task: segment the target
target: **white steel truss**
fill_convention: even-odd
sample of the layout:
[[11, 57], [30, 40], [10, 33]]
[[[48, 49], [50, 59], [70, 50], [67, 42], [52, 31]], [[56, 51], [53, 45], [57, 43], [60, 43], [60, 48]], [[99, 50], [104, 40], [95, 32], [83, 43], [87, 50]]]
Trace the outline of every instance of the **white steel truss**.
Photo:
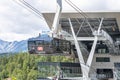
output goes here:
[[81, 50], [76, 36], [74, 31], [72, 23], [70, 19], [71, 18], [68, 18], [70, 26], [72, 33], [75, 44], [75, 48], [76, 47], [79, 60], [81, 67], [81, 68], [83, 75], [83, 79], [86, 80], [90, 80], [89, 76], [89, 72], [91, 65], [94, 54], [96, 46], [98, 39], [99, 34], [100, 36], [100, 30], [102, 25], [103, 19], [102, 17], [99, 27], [97, 31], [97, 33], [98, 34], [94, 35], [94, 40], [89, 56], [87, 62], [85, 63]]
[[85, 75], [86, 74], [84, 69], [86, 69], [82, 66], [85, 66], [82, 64], [85, 64], [82, 54], [81, 49], [80, 51], [80, 47], [75, 34], [72, 23], [71, 22], [70, 18], [67, 20], [69, 20], [70, 26], [74, 40], [76, 49], [77, 49], [78, 56], [82, 70], [83, 75]]
[[[106, 34], [105, 34], [106, 33], [102, 31], [101, 28], [103, 20], [103, 19], [102, 17], [99, 25], [98, 30], [94, 31], [96, 30], [92, 29], [90, 24], [88, 23], [90, 22], [87, 22], [91, 29], [94, 36], [95, 37], [88, 37], [92, 39], [87, 40], [89, 39], [88, 38], [87, 36], [86, 38], [84, 37], [85, 38], [79, 37], [78, 38], [75, 34], [73, 26], [70, 18], [68, 18], [69, 24], [70, 24], [70, 28], [72, 32], [72, 37], [73, 35], [72, 39], [73, 38], [72, 40], [74, 40], [75, 46], [77, 51], [78, 57], [80, 63], [83, 76], [83, 80], [90, 80], [89, 75], [89, 73], [91, 65], [95, 51], [96, 45], [98, 40], [100, 39], [105, 41], [108, 40], [112, 43], [112, 37], [111, 39], [107, 39], [111, 37], [110, 36]], [[85, 63], [82, 53], [78, 40], [82, 40], [89, 41], [89, 40], [93, 41], [93, 44], [88, 58], [86, 63]], [[61, 14], [62, 8], [62, 1], [61, 0], [57, 0], [57, 3], [58, 9], [55, 15], [52, 27], [52, 30], [53, 34], [56, 34], [59, 26], [59, 19]], [[80, 30], [80, 27], [77, 33], [77, 36]], [[103, 36], [101, 33], [105, 33], [104, 34]], [[82, 27], [82, 26], [83, 25], [79, 26]], [[105, 36], [106, 35], [108, 36]]]
[[[91, 80], [89, 76], [89, 73], [91, 65], [95, 51], [96, 45], [98, 40], [107, 41], [108, 39], [108, 43], [106, 44], [113, 44], [113, 40], [112, 39], [107, 32], [106, 32], [102, 30], [101, 29], [104, 17], [103, 19], [102, 17], [99, 25], [98, 30], [94, 30], [89, 23], [87, 19], [87, 22], [91, 30], [93, 35], [95, 36], [93, 37], [77, 37], [77, 36], [78, 35], [83, 23], [84, 23], [84, 22], [81, 24], [79, 29], [77, 33], [77, 35], [76, 35], [75, 34], [73, 26], [70, 18], [68, 18], [69, 24], [70, 24], [70, 28], [72, 32], [72, 37], [68, 38], [65, 39], [70, 40], [74, 40], [75, 46], [77, 51], [78, 57], [80, 63], [83, 76], [83, 78], [81, 79], [86, 80]], [[85, 62], [85, 61], [82, 54], [81, 48], [78, 41], [93, 41], [93, 44], [90, 52], [86, 63]], [[61, 14], [62, 8], [62, 4], [61, 0], [57, 0], [57, 3], [58, 9], [55, 15], [52, 27], [52, 31], [55, 35], [56, 34], [59, 26], [59, 19]]]

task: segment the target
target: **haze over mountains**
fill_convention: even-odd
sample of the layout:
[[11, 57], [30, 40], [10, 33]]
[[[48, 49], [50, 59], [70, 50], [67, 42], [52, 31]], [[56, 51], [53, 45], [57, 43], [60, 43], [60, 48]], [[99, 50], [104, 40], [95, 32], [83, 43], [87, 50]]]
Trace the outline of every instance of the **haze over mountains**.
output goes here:
[[18, 42], [18, 41], [9, 42], [1, 40], [0, 41], [0, 54], [5, 53], [13, 53], [22, 52], [26, 52], [27, 50], [27, 40], [23, 40]]
[[38, 36], [27, 39], [28, 40], [16, 41], [11, 42], [5, 41], [0, 39], [0, 54], [5, 53], [13, 53], [26, 52], [28, 51], [27, 46], [28, 48], [27, 41], [32, 39], [34, 39], [32, 40], [40, 38], [41, 39], [45, 38], [43, 39], [48, 40], [50, 40], [48, 38], [48, 34], [39, 34]]
[[47, 34], [43, 34], [41, 35], [36, 36], [38, 37], [29, 38], [28, 40], [16, 41], [11, 42], [0, 40], [0, 54], [5, 53], [12, 53], [25, 52], [29, 49], [27, 49], [28, 45], [27, 47], [27, 41], [30, 39], [34, 39], [32, 40], [40, 38], [41, 39], [50, 40], [47, 38], [49, 38]]

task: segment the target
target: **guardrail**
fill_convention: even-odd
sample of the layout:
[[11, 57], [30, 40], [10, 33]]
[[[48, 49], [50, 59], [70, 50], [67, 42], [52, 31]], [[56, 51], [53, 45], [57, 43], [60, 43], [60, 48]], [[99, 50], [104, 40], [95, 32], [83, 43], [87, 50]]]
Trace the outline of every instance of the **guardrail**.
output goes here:
[[98, 74], [95, 76], [99, 79], [104, 79], [113, 78], [113, 74]]
[[106, 44], [109, 50], [109, 53], [114, 54], [119, 54], [120, 52], [119, 47], [117, 46], [115, 46], [115, 44], [112, 38], [106, 31], [102, 30], [101, 29], [100, 34], [97, 34], [97, 31], [95, 31], [94, 30], [93, 35], [97, 35], [98, 37], [102, 37], [106, 39], [106, 40], [103, 41], [106, 43]]

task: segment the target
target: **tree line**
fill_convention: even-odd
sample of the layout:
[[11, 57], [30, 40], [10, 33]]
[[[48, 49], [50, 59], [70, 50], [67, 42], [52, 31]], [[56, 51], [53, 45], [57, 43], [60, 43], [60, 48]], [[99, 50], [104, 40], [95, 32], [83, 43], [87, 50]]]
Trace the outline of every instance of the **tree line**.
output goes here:
[[14, 80], [36, 80], [38, 76], [37, 76], [39, 72], [38, 69], [38, 62], [72, 62], [73, 60], [73, 59], [68, 57], [62, 56], [45, 56], [31, 55], [27, 53], [17, 53], [19, 54], [10, 55], [10, 54], [6, 56], [7, 55], [3, 56], [0, 56], [0, 80], [7, 80], [5, 79], [10, 78]]

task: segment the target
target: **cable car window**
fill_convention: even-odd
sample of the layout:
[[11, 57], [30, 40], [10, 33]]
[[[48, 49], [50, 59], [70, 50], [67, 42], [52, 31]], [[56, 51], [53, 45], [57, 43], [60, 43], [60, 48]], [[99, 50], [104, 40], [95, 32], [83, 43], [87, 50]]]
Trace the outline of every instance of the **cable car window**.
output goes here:
[[27, 42], [30, 44], [28, 45], [35, 45], [35, 43], [36, 42], [32, 41]]
[[58, 48], [59, 44], [59, 40], [55, 41], [55, 43]]
[[62, 50], [63, 47], [63, 41], [61, 40], [59, 40], [59, 45]]
[[33, 49], [31, 48], [35, 46], [35, 42], [33, 41], [29, 41], [28, 44], [28, 49], [30, 49], [28, 50]]
[[50, 45], [51, 43], [52, 42], [44, 41], [44, 45]]
[[43, 40], [38, 40], [40, 41], [36, 41], [36, 45], [43, 45]]
[[52, 46], [54, 46], [54, 40], [51, 41]]

